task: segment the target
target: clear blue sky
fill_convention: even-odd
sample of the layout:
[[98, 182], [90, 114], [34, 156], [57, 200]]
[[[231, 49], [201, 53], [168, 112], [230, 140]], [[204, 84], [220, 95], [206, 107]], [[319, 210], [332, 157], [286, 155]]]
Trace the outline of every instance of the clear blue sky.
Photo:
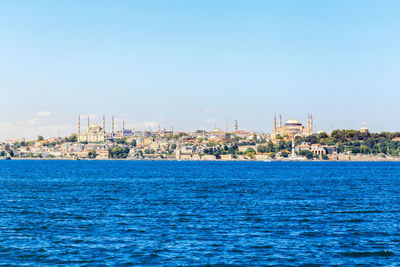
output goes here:
[[[1, 92], [0, 119], [0, 139], [37, 136], [67, 135], [76, 129], [77, 114], [106, 114], [108, 120], [113, 113], [119, 120], [124, 118], [127, 127], [142, 128], [161, 124], [161, 128], [175, 126], [179, 131], [213, 127], [215, 121], [219, 127], [224, 128], [227, 122], [232, 129], [234, 119], [238, 120], [240, 128], [267, 132], [272, 130], [273, 115], [281, 113], [284, 119], [296, 118], [305, 123], [308, 113], [313, 113], [317, 129], [330, 131], [332, 123], [335, 128], [358, 128], [365, 125], [374, 131], [400, 131], [400, 1], [339, 0], [335, 1], [235, 1], [231, 0], [221, 1], [48, 1], [0, 1], [0, 88]], [[101, 119], [93, 115], [92, 121]]]

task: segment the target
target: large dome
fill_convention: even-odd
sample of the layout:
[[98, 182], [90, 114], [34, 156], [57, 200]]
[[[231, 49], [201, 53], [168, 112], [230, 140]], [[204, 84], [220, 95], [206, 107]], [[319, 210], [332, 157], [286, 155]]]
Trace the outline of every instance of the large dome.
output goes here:
[[295, 125], [298, 126], [296, 125], [300, 126], [301, 124], [298, 120], [294, 119], [292, 119], [288, 120], [285, 124], [286, 125]]
[[100, 126], [96, 123], [92, 125], [91, 124], [90, 129], [96, 130], [100, 128]]

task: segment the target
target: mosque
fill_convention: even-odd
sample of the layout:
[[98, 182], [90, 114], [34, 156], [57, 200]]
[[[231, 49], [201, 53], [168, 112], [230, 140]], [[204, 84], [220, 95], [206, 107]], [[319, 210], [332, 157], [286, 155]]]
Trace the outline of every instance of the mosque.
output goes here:
[[85, 132], [81, 132], [81, 130], [80, 115], [78, 118], [78, 142], [97, 143], [116, 138], [121, 138], [124, 136], [125, 130], [125, 125], [123, 121], [123, 127], [122, 131], [118, 134], [114, 134], [114, 117], [112, 117], [112, 130], [111, 134], [107, 133], [105, 129], [105, 116], [103, 116], [102, 126], [101, 126], [96, 123], [90, 125], [89, 116], [87, 119], [87, 129]]
[[304, 136], [308, 136], [313, 134], [313, 120], [312, 115], [308, 115], [308, 119], [306, 127], [302, 125], [299, 121], [295, 119], [291, 119], [287, 121], [283, 126], [282, 123], [282, 118], [280, 114], [279, 119], [279, 123], [277, 126], [276, 116], [274, 116], [274, 132], [273, 136], [274, 138], [278, 135], [283, 136], [289, 136], [287, 137], [292, 138], [296, 135]]

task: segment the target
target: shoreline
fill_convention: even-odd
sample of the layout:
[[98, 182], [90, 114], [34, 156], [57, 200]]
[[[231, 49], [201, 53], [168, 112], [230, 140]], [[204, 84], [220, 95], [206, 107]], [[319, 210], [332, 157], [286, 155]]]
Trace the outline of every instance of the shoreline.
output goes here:
[[282, 159], [260, 160], [240, 160], [236, 159], [232, 160], [219, 160], [221, 159], [213, 160], [188, 160], [166, 159], [86, 159], [82, 159], [58, 158], [12, 158], [8, 160], [5, 158], [0, 158], [0, 161], [15, 161], [13, 160], [22, 161], [29, 161], [27, 160], [36, 161], [162, 161], [167, 162], [165, 161], [182, 162], [267, 162], [265, 163], [272, 162], [400, 162], [400, 158], [384, 158], [380, 159], [376, 158], [372, 159], [359, 159], [337, 160], [328, 160], [314, 159], [316, 160], [300, 159], [302, 160], [297, 159], [293, 160], [289, 159]]

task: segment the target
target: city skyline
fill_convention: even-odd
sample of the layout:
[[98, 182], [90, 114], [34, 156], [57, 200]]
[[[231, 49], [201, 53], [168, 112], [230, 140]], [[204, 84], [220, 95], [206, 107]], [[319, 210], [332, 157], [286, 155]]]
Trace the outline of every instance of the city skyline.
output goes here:
[[44, 136], [66, 136], [76, 131], [76, 117], [80, 114], [97, 116], [112, 114], [131, 128], [142, 129], [174, 126], [179, 131], [192, 131], [198, 129], [212, 129], [215, 123], [223, 130], [227, 122], [232, 130], [234, 121], [238, 120], [241, 129], [263, 132], [273, 132], [273, 114], [281, 114], [287, 120], [293, 118], [305, 123], [308, 113], [315, 114], [316, 130], [329, 131], [333, 129], [357, 129], [366, 125], [372, 132], [399, 131], [400, 120], [397, 115], [400, 111], [398, 103], [400, 82], [397, 77], [400, 67], [400, 19], [397, 15], [400, 5], [397, 1], [337, 1], [330, 3], [315, 1], [296, 2], [234, 1], [206, 1], [199, 3], [181, 1], [151, 2], [59, 1], [54, 3], [43, 1], [0, 2], [3, 12], [0, 22], [2, 41], [0, 45], [0, 87], [2, 98], [0, 118], [0, 140]]
[[[83, 133], [88, 131], [90, 127], [94, 126], [99, 127], [107, 133], [119, 133], [125, 130], [140, 132], [144, 132], [148, 131], [153, 132], [182, 132], [193, 133], [199, 130], [208, 132], [212, 132], [216, 130], [226, 132], [233, 132], [237, 131], [252, 132], [262, 134], [272, 134], [277, 133], [277, 127], [280, 128], [288, 123], [295, 121], [304, 127], [308, 133], [318, 133], [323, 132], [330, 133], [334, 130], [345, 130], [340, 128], [334, 128], [332, 124], [330, 129], [324, 130], [317, 128], [317, 123], [313, 119], [313, 114], [307, 114], [307, 119], [297, 121], [297, 117], [286, 117], [281, 114], [274, 114], [270, 122], [264, 125], [264, 129], [258, 130], [241, 127], [241, 122], [237, 120], [229, 122], [218, 122], [210, 119], [207, 126], [190, 129], [181, 129], [174, 124], [168, 125], [157, 124], [155, 121], [138, 121], [127, 119], [127, 117], [120, 117], [112, 115], [98, 114], [88, 114], [80, 115], [80, 113], [75, 121], [74, 126], [70, 126], [71, 122], [65, 124], [58, 128], [55, 126], [52, 127], [53, 131], [57, 130], [57, 134], [51, 135], [46, 132], [49, 127], [42, 127], [42, 133], [37, 132], [31, 136], [21, 136], [17, 137], [0, 139], [0, 141], [13, 140], [36, 140], [38, 136], [43, 136], [44, 138], [67, 137], [74, 135], [79, 136], [79, 133]], [[38, 121], [43, 117], [48, 117], [52, 116], [51, 112], [45, 111], [41, 111], [36, 114]], [[31, 129], [22, 125], [21, 132]], [[359, 130], [363, 128], [369, 129], [365, 125], [353, 130]], [[36, 122], [36, 119], [31, 120]], [[21, 122], [17, 122], [19, 125]]]

